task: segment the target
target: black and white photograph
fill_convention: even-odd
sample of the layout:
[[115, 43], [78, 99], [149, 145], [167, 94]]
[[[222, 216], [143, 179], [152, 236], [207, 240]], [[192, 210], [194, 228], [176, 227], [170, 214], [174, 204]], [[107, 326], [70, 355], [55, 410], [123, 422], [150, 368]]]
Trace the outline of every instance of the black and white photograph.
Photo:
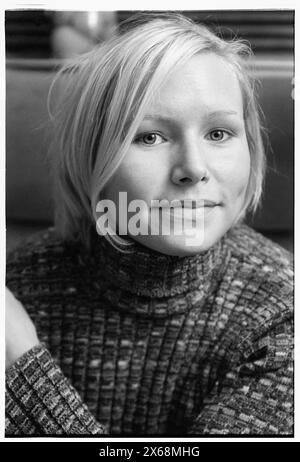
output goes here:
[[6, 93], [5, 138], [6, 171], [5, 352], [5, 440], [51, 437], [114, 438], [190, 438], [293, 438], [294, 434], [294, 36], [295, 11], [287, 8], [267, 9], [204, 9], [176, 9], [104, 10], [100, 9], [51, 9], [42, 6], [5, 9], [5, 89]]

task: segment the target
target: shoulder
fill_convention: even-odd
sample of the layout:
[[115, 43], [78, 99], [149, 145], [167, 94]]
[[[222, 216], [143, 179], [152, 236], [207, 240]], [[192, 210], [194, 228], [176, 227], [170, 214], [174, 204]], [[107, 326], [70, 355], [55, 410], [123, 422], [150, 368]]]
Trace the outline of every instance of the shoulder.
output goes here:
[[41, 269], [45, 269], [49, 265], [57, 259], [60, 259], [62, 254], [64, 255], [68, 253], [68, 243], [64, 241], [59, 237], [54, 228], [50, 227], [44, 231], [36, 233], [22, 241], [17, 247], [8, 253], [6, 262], [7, 264], [7, 273], [8, 275], [14, 271], [14, 269], [26, 273], [26, 269], [32, 268], [36, 266]]
[[276, 243], [261, 234], [246, 224], [242, 223], [232, 228], [228, 233], [228, 242], [234, 253], [244, 257], [255, 265], [262, 262], [270, 263], [284, 268], [293, 264], [293, 255], [288, 251]]
[[236, 352], [242, 356], [242, 362], [250, 369], [254, 371], [276, 369], [286, 364], [292, 355], [293, 347], [293, 321], [294, 299], [293, 258], [292, 254], [258, 232], [244, 224], [240, 224], [230, 230], [227, 234], [227, 242], [230, 249], [231, 263], [235, 267], [232, 293], [236, 302], [233, 316], [235, 327], [239, 333]]
[[227, 243], [230, 249], [232, 257], [243, 263], [243, 267], [250, 272], [254, 272], [263, 280], [272, 280], [281, 281], [283, 285], [293, 287], [293, 255], [288, 251], [245, 224], [239, 224], [231, 229], [227, 234]]
[[20, 242], [17, 247], [9, 251], [7, 255], [7, 262], [8, 264], [27, 257], [31, 257], [34, 255], [38, 255], [46, 253], [47, 251], [51, 249], [55, 251], [60, 245], [64, 244], [64, 242], [59, 236], [56, 232], [54, 227], [48, 227], [47, 229], [35, 233]]
[[56, 232], [54, 228], [49, 228], [45, 231], [36, 233], [22, 242], [17, 248], [8, 253], [6, 264], [6, 284], [16, 297], [25, 302], [38, 294], [50, 294], [56, 288], [60, 291], [65, 284], [66, 278], [70, 279], [75, 270], [78, 266], [79, 252], [78, 251], [79, 245], [75, 242], [63, 240]]
[[294, 285], [293, 258], [292, 254], [277, 244], [268, 239], [245, 224], [238, 224], [227, 233], [226, 241], [230, 251], [230, 272], [234, 274], [231, 288], [236, 304], [238, 321], [245, 315], [247, 327], [252, 326], [257, 332], [261, 326], [263, 330], [276, 324], [286, 321], [290, 322], [293, 316], [294, 302]]

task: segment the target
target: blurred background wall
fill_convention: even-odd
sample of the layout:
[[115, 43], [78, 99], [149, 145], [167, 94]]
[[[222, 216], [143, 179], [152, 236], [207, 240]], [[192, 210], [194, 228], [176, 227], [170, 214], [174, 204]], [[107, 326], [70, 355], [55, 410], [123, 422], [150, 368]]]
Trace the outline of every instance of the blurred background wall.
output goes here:
[[[53, 223], [53, 183], [50, 172], [49, 148], [51, 136], [48, 124], [47, 94], [55, 72], [66, 58], [85, 52], [110, 36], [115, 25], [137, 11], [97, 12], [62, 12], [43, 10], [8, 10], [5, 15], [6, 45], [6, 203], [7, 229], [7, 249], [13, 248], [25, 237]], [[251, 68], [260, 81], [259, 91], [259, 101], [265, 116], [264, 124], [270, 141], [266, 143], [268, 164], [265, 192], [262, 207], [253, 220], [248, 220], [253, 227], [293, 252], [294, 169], [294, 102], [293, 97], [294, 47], [294, 12], [289, 10], [259, 11], [236, 10], [218, 11], [198, 10], [181, 12], [199, 22], [203, 22], [225, 38], [239, 37], [249, 41], [254, 52]]]

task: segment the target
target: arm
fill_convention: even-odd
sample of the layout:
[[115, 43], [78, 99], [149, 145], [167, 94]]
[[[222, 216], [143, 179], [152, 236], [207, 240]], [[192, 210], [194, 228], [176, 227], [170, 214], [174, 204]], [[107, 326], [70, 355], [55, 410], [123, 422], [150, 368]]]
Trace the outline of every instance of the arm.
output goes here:
[[8, 289], [6, 295], [6, 428], [6, 435], [25, 435], [34, 434], [38, 435], [49, 434], [53, 435], [60, 434], [102, 434], [107, 431], [101, 424], [96, 421], [71, 384], [64, 376], [61, 370], [54, 361], [46, 347], [39, 342], [34, 325], [23, 307]]
[[6, 370], [6, 435], [27, 435], [31, 434], [40, 435], [46, 434], [53, 435], [106, 434], [106, 428], [97, 422], [81, 399], [78, 393], [66, 378], [51, 356], [49, 352], [43, 344], [38, 344], [25, 353]]
[[246, 338], [241, 342], [239, 349], [239, 358], [227, 373], [221, 383], [217, 382], [205, 400], [201, 412], [194, 419], [188, 431], [190, 435], [221, 434], [227, 434], [273, 435], [271, 434], [293, 435], [293, 335], [292, 318], [278, 325], [256, 339]]

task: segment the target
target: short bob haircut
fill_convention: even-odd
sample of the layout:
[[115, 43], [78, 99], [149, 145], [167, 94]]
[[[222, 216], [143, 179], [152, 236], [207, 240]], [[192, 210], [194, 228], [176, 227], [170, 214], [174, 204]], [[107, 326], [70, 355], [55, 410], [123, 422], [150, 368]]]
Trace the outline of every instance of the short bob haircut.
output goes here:
[[[202, 24], [198, 24], [178, 13], [163, 12], [155, 14], [142, 12], [135, 15], [133, 19], [125, 22], [115, 32], [112, 38], [85, 54], [65, 64], [56, 77], [54, 84], [60, 80], [64, 81], [62, 95], [55, 99], [59, 104], [53, 114], [55, 129], [56, 147], [54, 176], [56, 183], [56, 209], [55, 224], [57, 229], [64, 238], [80, 238], [88, 246], [90, 229], [96, 225], [96, 205], [101, 197], [101, 192], [122, 161], [130, 146], [150, 100], [155, 91], [160, 87], [171, 72], [197, 54], [207, 52], [215, 53], [227, 62], [235, 72], [242, 92], [245, 127], [251, 160], [251, 169], [243, 207], [237, 221], [243, 218], [247, 212], [254, 212], [259, 204], [262, 192], [265, 169], [265, 160], [260, 119], [260, 112], [255, 93], [255, 82], [246, 64], [252, 52], [246, 43], [235, 38], [229, 41], [223, 40]], [[125, 242], [115, 235], [116, 241]], [[53, 85], [49, 95], [53, 95]]]

